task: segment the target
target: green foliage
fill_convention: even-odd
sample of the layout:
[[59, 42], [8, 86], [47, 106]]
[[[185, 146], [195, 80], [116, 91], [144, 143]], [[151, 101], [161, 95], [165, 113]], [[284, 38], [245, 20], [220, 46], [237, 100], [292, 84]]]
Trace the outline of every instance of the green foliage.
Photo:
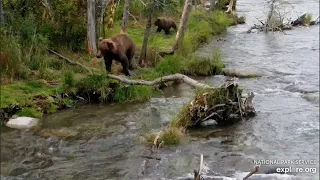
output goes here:
[[64, 76], [63, 81], [63, 85], [73, 87], [75, 84], [75, 80], [74, 73], [71, 71], [69, 71], [65, 73]]
[[161, 61], [155, 68], [155, 72], [156, 72], [162, 75], [165, 75], [177, 73], [179, 72], [182, 64], [182, 62], [184, 58], [183, 56], [179, 54], [176, 54], [172, 56], [167, 56], [162, 60]]
[[3, 67], [6, 68], [0, 71], [6, 74], [11, 78], [15, 78], [20, 76], [22, 72], [21, 73], [21, 68], [22, 54], [18, 40], [13, 36], [11, 35], [7, 36], [2, 36], [0, 42], [0, 46], [1, 52], [0, 56], [2, 62], [3, 60], [3, 64], [7, 64], [7, 67]]
[[193, 55], [192, 55], [188, 58], [187, 58], [181, 71], [185, 74], [192, 75], [205, 76], [217, 74], [220, 74], [224, 65], [224, 64], [221, 60], [221, 55], [218, 49], [213, 49], [210, 57], [200, 57]]
[[164, 130], [160, 137], [160, 141], [163, 141], [165, 145], [171, 146], [180, 144], [181, 140], [184, 136], [184, 128], [179, 127], [168, 127], [168, 128]]
[[38, 111], [36, 110], [38, 109], [28, 107], [24, 108], [16, 114], [20, 116], [24, 116], [31, 117], [39, 118], [43, 115]]
[[149, 100], [154, 90], [154, 87], [141, 85], [136, 85], [130, 86], [124, 85], [120, 85], [120, 87], [116, 88], [113, 95], [113, 102], [119, 102], [138, 101]]
[[303, 24], [309, 25], [312, 19], [312, 15], [311, 14], [307, 14], [305, 19], [304, 20]]
[[189, 112], [189, 110], [191, 106], [190, 104], [186, 105], [178, 112], [178, 113], [174, 119], [170, 122], [169, 127], [173, 127], [177, 128], [184, 127], [188, 127], [188, 126], [192, 125], [192, 123], [191, 119], [187, 115]]

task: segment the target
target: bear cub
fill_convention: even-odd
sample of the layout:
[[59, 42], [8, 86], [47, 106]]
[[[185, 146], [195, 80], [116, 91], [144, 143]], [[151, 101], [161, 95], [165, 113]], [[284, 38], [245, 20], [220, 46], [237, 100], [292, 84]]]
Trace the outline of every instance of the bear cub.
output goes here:
[[157, 32], [161, 32], [161, 30], [164, 30], [165, 34], [169, 34], [170, 30], [170, 28], [172, 28], [176, 30], [177, 28], [176, 24], [173, 19], [169, 18], [159, 18], [155, 21], [154, 25], [157, 26], [158, 26], [157, 31]]
[[127, 35], [123, 33], [119, 34], [114, 37], [105, 39], [99, 39], [98, 50], [96, 57], [99, 58], [104, 57], [105, 67], [107, 72], [111, 73], [111, 67], [113, 60], [120, 62], [123, 68], [123, 73], [127, 76], [131, 76], [131, 75], [128, 69], [133, 70], [132, 65], [132, 60], [135, 54], [136, 48], [134, 43], [132, 39]]

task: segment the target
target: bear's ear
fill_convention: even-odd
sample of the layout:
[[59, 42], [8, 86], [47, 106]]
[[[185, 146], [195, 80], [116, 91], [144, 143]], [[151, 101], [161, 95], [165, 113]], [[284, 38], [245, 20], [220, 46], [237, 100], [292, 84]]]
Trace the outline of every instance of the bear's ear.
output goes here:
[[110, 40], [110, 41], [105, 42], [107, 43], [108, 48], [112, 49], [114, 46], [114, 42]]
[[111, 40], [107, 40], [109, 41], [106, 41], [108, 49], [112, 51], [112, 52], [116, 52], [117, 51], [117, 47], [115, 42]]

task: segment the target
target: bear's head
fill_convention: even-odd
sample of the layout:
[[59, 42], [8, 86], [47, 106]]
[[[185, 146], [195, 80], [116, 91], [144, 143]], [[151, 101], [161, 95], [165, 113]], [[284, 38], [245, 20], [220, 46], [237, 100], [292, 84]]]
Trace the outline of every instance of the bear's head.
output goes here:
[[159, 18], [155, 21], [154, 25], [157, 26], [159, 26], [161, 22], [161, 19]]
[[99, 58], [103, 57], [105, 54], [110, 53], [115, 53], [117, 52], [117, 48], [116, 44], [113, 40], [109, 38], [110, 39], [105, 39], [99, 38], [98, 50], [97, 53], [96, 57]]

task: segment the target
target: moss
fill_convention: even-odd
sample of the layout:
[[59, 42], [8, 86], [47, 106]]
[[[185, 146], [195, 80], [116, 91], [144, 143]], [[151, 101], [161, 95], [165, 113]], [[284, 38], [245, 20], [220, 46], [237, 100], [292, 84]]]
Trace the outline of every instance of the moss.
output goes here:
[[39, 118], [42, 116], [41, 112], [40, 112], [35, 108], [30, 107], [26, 107], [24, 108], [20, 111], [17, 113], [17, 115], [22, 116], [32, 117]]
[[41, 95], [48, 96], [54, 93], [56, 88], [56, 87], [49, 86], [44, 84], [40, 81], [28, 81], [24, 82], [16, 82], [15, 84], [3, 85], [1, 87], [1, 107], [4, 108], [13, 104], [18, 104], [23, 107], [24, 106], [30, 106], [34, 105], [33, 98], [34, 97], [38, 95]]

